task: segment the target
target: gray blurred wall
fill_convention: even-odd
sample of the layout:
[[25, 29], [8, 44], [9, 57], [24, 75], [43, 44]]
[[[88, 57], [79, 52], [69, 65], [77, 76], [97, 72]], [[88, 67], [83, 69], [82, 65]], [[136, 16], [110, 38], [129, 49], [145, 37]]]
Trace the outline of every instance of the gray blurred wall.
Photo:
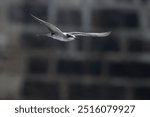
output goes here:
[[[149, 15], [150, 4], [150, 0], [10, 0], [1, 0], [0, 3], [0, 99], [150, 99], [150, 29], [150, 13]], [[109, 37], [103, 38], [83, 38], [67, 43], [61, 42], [43, 37], [36, 37], [34, 34], [48, 31], [31, 18], [30, 13], [40, 18], [55, 24], [64, 31], [74, 31], [95, 32], [112, 31], [112, 33]]]

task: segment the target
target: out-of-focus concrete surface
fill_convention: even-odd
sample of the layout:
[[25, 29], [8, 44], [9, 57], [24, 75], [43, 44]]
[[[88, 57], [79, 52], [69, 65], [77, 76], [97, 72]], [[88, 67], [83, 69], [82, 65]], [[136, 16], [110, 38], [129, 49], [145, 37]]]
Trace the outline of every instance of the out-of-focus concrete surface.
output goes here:
[[[150, 8], [150, 0], [31, 0], [0, 0], [0, 99], [150, 99], [150, 16], [149, 12]], [[72, 31], [95, 32], [112, 31], [112, 33], [109, 37], [103, 38], [83, 38], [67, 43], [61, 42], [43, 37], [36, 37], [35, 34], [38, 33], [47, 32], [47, 30], [31, 18], [30, 14], [33, 14], [38, 17], [54, 24], [64, 31]]]

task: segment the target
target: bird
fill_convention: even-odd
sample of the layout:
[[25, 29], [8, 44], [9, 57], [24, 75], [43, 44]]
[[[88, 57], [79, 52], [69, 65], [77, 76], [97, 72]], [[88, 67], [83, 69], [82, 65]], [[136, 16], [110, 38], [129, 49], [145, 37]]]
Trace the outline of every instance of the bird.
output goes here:
[[33, 19], [34, 19], [42, 25], [46, 27], [49, 31], [49, 33], [43, 34], [37, 34], [37, 36], [44, 36], [48, 37], [61, 41], [67, 42], [72, 41], [78, 38], [79, 37], [105, 37], [110, 35], [111, 33], [111, 31], [107, 32], [98, 33], [94, 33], [78, 32], [62, 32], [59, 28], [54, 25], [39, 18], [38, 18], [32, 14], [31, 15]]

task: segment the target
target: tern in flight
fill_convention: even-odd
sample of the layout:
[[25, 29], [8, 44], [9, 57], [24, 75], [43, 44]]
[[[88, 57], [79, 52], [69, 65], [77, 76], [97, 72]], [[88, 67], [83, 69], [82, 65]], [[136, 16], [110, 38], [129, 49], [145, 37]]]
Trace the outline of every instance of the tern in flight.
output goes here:
[[31, 14], [32, 17], [41, 24], [46, 27], [49, 31], [49, 33], [45, 34], [40, 34], [37, 36], [45, 36], [50, 37], [57, 40], [62, 41], [67, 41], [65, 42], [74, 40], [78, 37], [105, 37], [109, 35], [110, 35], [111, 32], [96, 33], [92, 33], [76, 32], [63, 32], [58, 28], [54, 25], [43, 20], [38, 18], [35, 16]]

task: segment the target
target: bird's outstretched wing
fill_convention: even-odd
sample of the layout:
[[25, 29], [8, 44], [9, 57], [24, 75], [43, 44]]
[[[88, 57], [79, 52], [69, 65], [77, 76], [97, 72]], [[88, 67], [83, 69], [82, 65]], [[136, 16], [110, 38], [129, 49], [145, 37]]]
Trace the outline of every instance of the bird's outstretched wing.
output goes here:
[[91, 33], [77, 32], [69, 32], [69, 34], [77, 36], [83, 36], [96, 37], [103, 37], [107, 36], [111, 34], [111, 32], [107, 32], [99, 33]]
[[54, 25], [50, 23], [38, 18], [35, 16], [31, 14], [32, 17], [41, 24], [48, 28], [48, 30], [52, 33], [63, 34], [63, 32], [58, 28]]

